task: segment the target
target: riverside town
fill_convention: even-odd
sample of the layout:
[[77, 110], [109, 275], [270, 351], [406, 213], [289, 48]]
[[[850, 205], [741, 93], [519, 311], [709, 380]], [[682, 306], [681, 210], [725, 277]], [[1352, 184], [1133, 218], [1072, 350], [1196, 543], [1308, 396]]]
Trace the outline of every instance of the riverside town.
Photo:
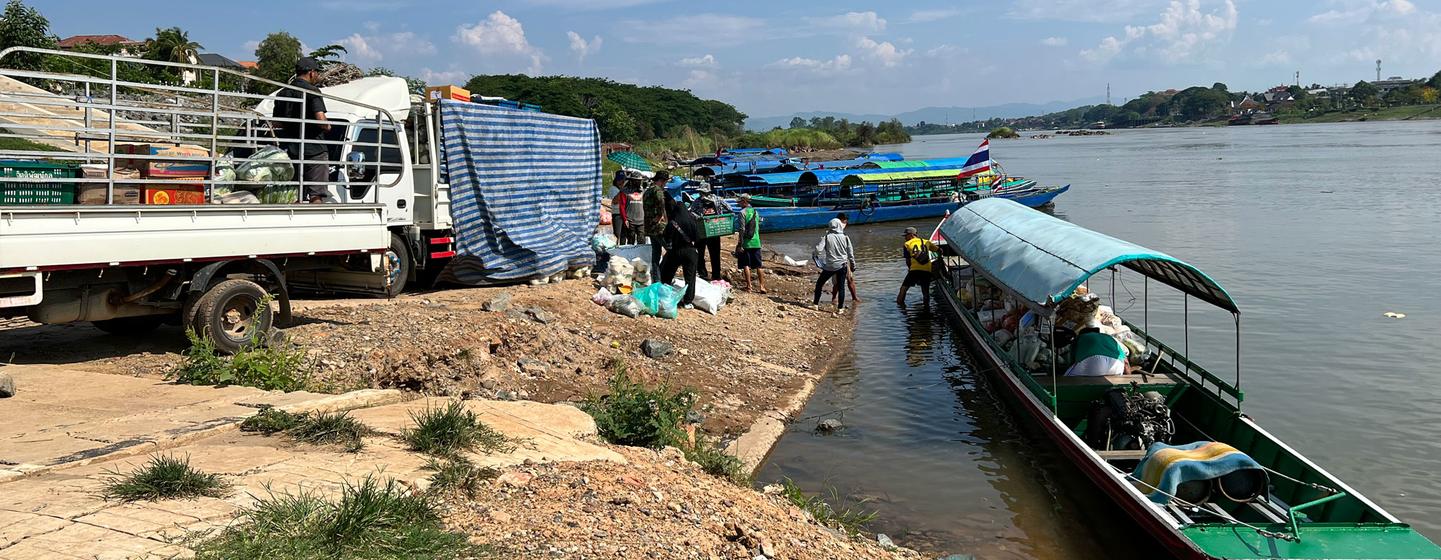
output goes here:
[[666, 0], [252, 2], [239, 11], [212, 3], [0, 0], [0, 559], [597, 560], [1441, 559], [1441, 337], [1441, 228], [1441, 4], [1428, 0], [1254, 3], [1238, 0], [809, 2], [696, 4]]

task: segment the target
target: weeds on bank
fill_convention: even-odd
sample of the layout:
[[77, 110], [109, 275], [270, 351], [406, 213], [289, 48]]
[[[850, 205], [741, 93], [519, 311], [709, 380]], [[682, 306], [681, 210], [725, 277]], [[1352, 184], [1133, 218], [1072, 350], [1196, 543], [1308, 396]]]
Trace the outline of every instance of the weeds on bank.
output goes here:
[[238, 521], [214, 537], [193, 547], [197, 559], [210, 560], [241, 558], [282, 558], [300, 560], [351, 558], [380, 560], [401, 559], [460, 559], [489, 557], [487, 550], [468, 543], [466, 536], [445, 530], [430, 497], [408, 492], [403, 485], [393, 479], [382, 482], [367, 476], [358, 483], [345, 483], [338, 501], [329, 501], [316, 494], [302, 491], [298, 494], [271, 495], [240, 514]]
[[613, 359], [609, 364], [612, 373], [607, 396], [590, 396], [581, 408], [594, 418], [600, 435], [610, 443], [656, 449], [668, 445], [676, 447], [684, 453], [687, 459], [700, 465], [705, 472], [722, 477], [742, 485], [749, 483], [749, 475], [739, 459], [725, 453], [716, 442], [698, 434], [693, 442], [684, 429], [687, 414], [695, 407], [696, 395], [690, 390], [672, 390], [666, 386], [648, 387], [630, 379], [627, 367], [623, 360]]
[[184, 360], [169, 374], [176, 382], [195, 385], [212, 385], [217, 386], [238, 385], [249, 386], [269, 390], [293, 391], [303, 388], [307, 379], [308, 365], [303, 351], [291, 344], [268, 345], [250, 344], [232, 356], [218, 356], [214, 343], [190, 329], [185, 332], [191, 346], [183, 353]]
[[174, 498], [224, 497], [230, 485], [215, 474], [202, 472], [190, 466], [188, 457], [183, 459], [172, 456], [157, 456], [151, 457], [148, 463], [129, 473], [110, 471], [102, 494], [104, 498], [126, 502], [137, 501], [151, 501]]
[[363, 437], [371, 433], [370, 428], [350, 416], [348, 412], [319, 413], [305, 413], [295, 414], [271, 407], [267, 407], [243, 421], [240, 427], [241, 431], [259, 432], [265, 435], [280, 433], [294, 441], [318, 445], [333, 444], [343, 446], [348, 452], [357, 452], [363, 448]]
[[464, 457], [457, 456], [445, 458], [431, 458], [425, 468], [434, 472], [430, 478], [431, 483], [430, 492], [436, 494], [442, 494], [450, 492], [457, 492], [469, 498], [473, 498], [480, 493], [480, 483], [496, 478], [501, 472], [493, 467], [478, 467]]
[[402, 433], [402, 439], [415, 451], [441, 457], [453, 457], [462, 452], [477, 450], [487, 453], [494, 452], [508, 452], [514, 449], [514, 444], [502, 434], [480, 421], [477, 416], [459, 401], [452, 401], [442, 408], [427, 407], [424, 411], [410, 412], [413, 426]]
[[832, 504], [845, 501], [834, 487], [828, 489], [828, 500], [818, 496], [807, 495], [788, 477], [782, 481], [782, 495], [791, 503], [806, 512], [820, 524], [838, 529], [853, 537], [859, 534], [862, 527], [871, 522], [877, 517], [877, 512], [848, 508], [838, 511]]

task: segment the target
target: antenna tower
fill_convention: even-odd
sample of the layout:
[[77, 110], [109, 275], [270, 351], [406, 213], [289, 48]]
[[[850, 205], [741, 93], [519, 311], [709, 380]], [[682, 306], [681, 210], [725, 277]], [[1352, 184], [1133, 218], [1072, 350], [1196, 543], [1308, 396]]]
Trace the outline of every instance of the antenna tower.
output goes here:
[[1382, 68], [1381, 70], [1382, 60], [1377, 58], [1376, 63], [1376, 81], [1380, 82], [1381, 78], [1381, 74]]
[[1111, 106], [1111, 90], [1110, 85], [1111, 84], [1107, 83], [1106, 92], [1106, 104]]

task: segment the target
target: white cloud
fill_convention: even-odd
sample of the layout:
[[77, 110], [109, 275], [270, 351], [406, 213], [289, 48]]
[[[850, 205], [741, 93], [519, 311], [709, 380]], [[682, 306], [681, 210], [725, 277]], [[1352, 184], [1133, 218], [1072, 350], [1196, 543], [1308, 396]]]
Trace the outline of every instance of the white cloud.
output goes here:
[[599, 50], [603, 43], [603, 38], [597, 35], [588, 41], [574, 31], [568, 31], [567, 34], [570, 50], [577, 55], [578, 63], [583, 64], [587, 56], [593, 54]]
[[428, 84], [447, 84], [462, 83], [468, 80], [471, 73], [455, 69], [443, 71], [437, 71], [427, 67], [422, 69], [418, 77]]
[[849, 12], [842, 14], [820, 17], [806, 17], [806, 21], [812, 26], [866, 32], [877, 32], [886, 30], [887, 21], [873, 11], [864, 12]]
[[[436, 53], [436, 48], [430, 41], [410, 31], [390, 33], [378, 33], [370, 35], [356, 33], [333, 42], [347, 48], [346, 59], [354, 62], [367, 63], [376, 63], [385, 59], [387, 55], [400, 55], [401, 57], [419, 55], [432, 55]], [[378, 31], [378, 26], [374, 26], [371, 31]]]
[[1158, 4], [1158, 0], [1016, 0], [1007, 14], [1009, 17], [1021, 19], [1052, 20], [1103, 23], [1111, 23], [1128, 21], [1153, 9]]
[[572, 10], [596, 11], [630, 7], [662, 2], [667, 0], [525, 0], [529, 4], [543, 6], [552, 6]]
[[710, 54], [706, 54], [699, 57], [689, 57], [680, 59], [678, 63], [683, 66], [698, 67], [713, 67], [717, 65], [717, 62], [714, 56]]
[[1364, 2], [1347, 4], [1343, 9], [1334, 9], [1310, 16], [1307, 21], [1314, 24], [1327, 25], [1353, 25], [1375, 19], [1391, 16], [1405, 16], [1417, 12], [1414, 4], [1407, 0], [1369, 0]]
[[485, 19], [473, 24], [463, 24], [458, 27], [454, 40], [460, 43], [472, 47], [478, 54], [490, 56], [516, 56], [528, 58], [530, 63], [527, 73], [539, 74], [545, 57], [543, 52], [528, 42], [521, 22], [497, 9]]
[[800, 57], [793, 57], [782, 59], [768, 65], [769, 67], [812, 71], [817, 72], [832, 72], [848, 70], [851, 66], [852, 58], [847, 54], [841, 54], [829, 60], [822, 60]]
[[706, 69], [694, 69], [689, 71], [687, 78], [681, 83], [686, 89], [693, 89], [708, 85], [716, 81], [717, 75], [713, 71]]
[[966, 13], [966, 10], [955, 8], [943, 8], [941, 9], [930, 9], [918, 10], [914, 12], [909, 16], [907, 21], [913, 23], [921, 23], [938, 21], [952, 18]]
[[1104, 62], [1120, 54], [1129, 47], [1138, 54], [1155, 56], [1168, 63], [1191, 61], [1206, 51], [1212, 44], [1228, 40], [1235, 29], [1238, 21], [1238, 13], [1233, 0], [1226, 0], [1213, 10], [1202, 12], [1201, 0], [1171, 0], [1165, 11], [1160, 14], [1160, 22], [1144, 26], [1125, 26], [1123, 37], [1107, 36], [1094, 48], [1080, 51], [1082, 57], [1093, 62]]
[[629, 43], [668, 44], [683, 44], [693, 47], [708, 47], [731, 46], [749, 42], [767, 25], [765, 20], [752, 17], [708, 13], [683, 15], [657, 21], [628, 20], [620, 22], [618, 27], [636, 31], [622, 35], [622, 40]]
[[949, 56], [959, 52], [963, 52], [963, 49], [949, 44], [942, 44], [925, 51], [925, 55], [929, 57], [940, 57]]
[[1267, 53], [1259, 59], [1260, 66], [1279, 66], [1292, 64], [1293, 60], [1289, 52], [1285, 50], [1274, 50]]
[[1060, 47], [1068, 45], [1068, 39], [1064, 37], [1059, 37], [1054, 36], [1045, 38], [1041, 42], [1042, 45], [1052, 47]]
[[891, 42], [878, 42], [865, 35], [856, 40], [856, 47], [862, 50], [866, 57], [877, 60], [885, 67], [894, 67], [901, 63], [906, 57], [912, 53], [914, 49], [899, 49]]

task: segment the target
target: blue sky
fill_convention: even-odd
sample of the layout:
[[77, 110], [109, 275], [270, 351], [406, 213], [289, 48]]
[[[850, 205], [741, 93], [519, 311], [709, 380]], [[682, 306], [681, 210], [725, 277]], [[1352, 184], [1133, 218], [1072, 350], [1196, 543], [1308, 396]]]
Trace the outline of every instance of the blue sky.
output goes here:
[[210, 51], [241, 60], [253, 59], [254, 45], [270, 31], [288, 30], [311, 48], [336, 41], [350, 48], [349, 61], [365, 67], [383, 66], [436, 83], [462, 83], [474, 73], [529, 73], [601, 76], [625, 82], [683, 88], [731, 103], [754, 117], [812, 110], [891, 114], [927, 106], [971, 106], [1093, 98], [1104, 95], [1109, 82], [1115, 103], [1146, 91], [1224, 81], [1234, 89], [1260, 89], [1290, 81], [1299, 69], [1302, 83], [1349, 83], [1375, 77], [1375, 59], [1383, 59], [1383, 74], [1422, 78], [1441, 69], [1441, 0], [1045, 0], [832, 2], [611, 0], [408, 1], [396, 0], [245, 1], [245, 10], [227, 11], [214, 2], [29, 1], [49, 17], [56, 35], [116, 33], [139, 39], [150, 36], [157, 26], [181, 26]]

